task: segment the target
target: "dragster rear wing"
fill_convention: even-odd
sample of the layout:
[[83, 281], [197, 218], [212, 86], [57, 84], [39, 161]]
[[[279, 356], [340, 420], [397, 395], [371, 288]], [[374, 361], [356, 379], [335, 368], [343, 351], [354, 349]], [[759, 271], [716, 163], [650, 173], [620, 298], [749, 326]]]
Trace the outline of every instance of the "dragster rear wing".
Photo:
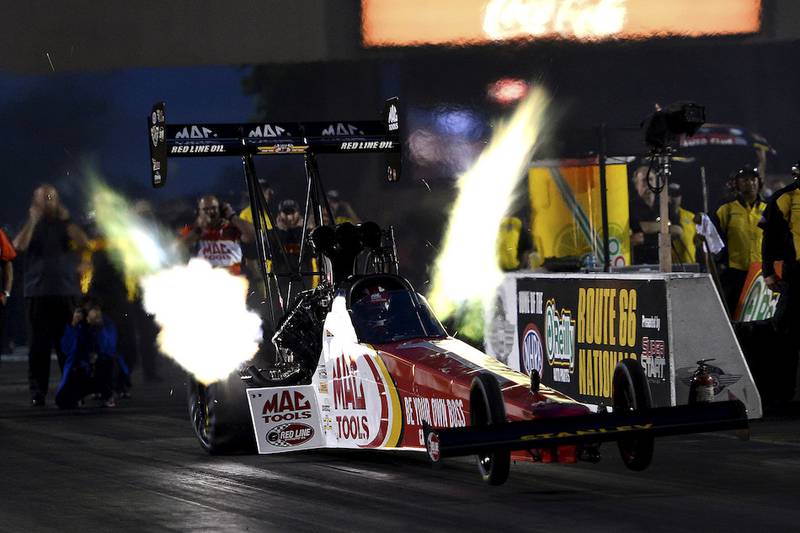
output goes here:
[[148, 118], [150, 145], [152, 186], [161, 188], [166, 182], [169, 158], [178, 157], [243, 156], [265, 156], [328, 153], [386, 153], [386, 176], [389, 181], [398, 181], [401, 170], [401, 131], [399, 100], [395, 97], [386, 101], [381, 120], [366, 121], [284, 122], [272, 122], [237, 124], [166, 124], [165, 105], [163, 101], [154, 105]]
[[489, 426], [433, 429], [427, 426], [425, 437], [426, 447], [430, 458], [436, 463], [443, 458], [507, 450], [514, 451], [589, 443], [596, 443], [629, 439], [639, 437], [655, 437], [726, 430], [748, 430], [747, 410], [739, 400], [655, 408], [638, 411], [590, 414], [569, 417], [508, 422]]

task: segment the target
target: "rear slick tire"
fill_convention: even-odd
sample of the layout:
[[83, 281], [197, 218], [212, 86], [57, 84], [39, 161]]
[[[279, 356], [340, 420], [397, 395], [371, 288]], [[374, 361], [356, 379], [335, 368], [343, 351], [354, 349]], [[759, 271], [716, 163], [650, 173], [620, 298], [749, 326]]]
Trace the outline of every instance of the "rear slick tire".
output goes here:
[[226, 379], [209, 385], [203, 385], [190, 376], [188, 386], [188, 404], [190, 420], [195, 434], [202, 447], [211, 455], [220, 455], [240, 453], [253, 453], [257, 450], [250, 416], [246, 390], [237, 373]]
[[[500, 387], [495, 377], [489, 374], [478, 374], [473, 381], [470, 394], [470, 424], [474, 427], [490, 426], [506, 422], [505, 405]], [[512, 453], [508, 450], [477, 455], [478, 467], [482, 479], [490, 485], [501, 485], [508, 479], [510, 467], [510, 457]]]
[[[613, 404], [614, 412], [627, 412], [647, 410], [652, 407], [652, 398], [648, 383], [642, 367], [638, 360], [631, 359], [623, 359], [616, 367], [613, 378]], [[654, 450], [654, 437], [640, 436], [639, 437], [619, 440], [618, 445], [623, 462], [630, 470], [641, 471], [647, 468], [652, 461]]]

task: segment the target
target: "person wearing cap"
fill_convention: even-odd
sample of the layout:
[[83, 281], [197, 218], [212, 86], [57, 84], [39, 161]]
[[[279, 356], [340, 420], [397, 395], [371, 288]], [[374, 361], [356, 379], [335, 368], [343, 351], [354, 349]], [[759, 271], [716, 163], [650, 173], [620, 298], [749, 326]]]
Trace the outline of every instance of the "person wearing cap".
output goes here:
[[[259, 182], [259, 187], [262, 193], [267, 207], [270, 203], [274, 195], [274, 190], [271, 188], [266, 180], [260, 179]], [[239, 218], [252, 225], [254, 224], [251, 206], [247, 205], [239, 214]], [[265, 216], [262, 221], [263, 225], [266, 230], [272, 230], [273, 226], [269, 216]]]
[[302, 240], [303, 218], [300, 214], [297, 202], [291, 199], [285, 199], [279, 203], [276, 217], [275, 226], [286, 253], [295, 267], [299, 260], [301, 240]]
[[696, 247], [695, 238], [697, 234], [696, 227], [696, 215], [682, 207], [682, 194], [680, 184], [676, 183], [670, 183], [668, 187], [670, 222], [670, 228], [672, 255], [673, 263], [691, 264], [696, 262]]
[[[348, 222], [352, 224], [357, 224], [361, 221], [349, 203], [341, 199], [339, 192], [336, 190], [332, 190], [327, 193], [328, 201], [334, 216], [334, 224], [336, 225]], [[325, 219], [327, 219], [327, 213], [323, 213]]]
[[207, 260], [213, 267], [222, 267], [237, 275], [241, 274], [241, 264], [243, 255], [241, 246], [243, 242], [252, 242], [254, 238], [253, 226], [240, 218], [229, 204], [225, 203], [221, 205], [217, 197], [213, 195], [205, 195], [198, 201], [197, 218], [194, 225], [185, 227], [181, 230], [181, 237], [184, 244], [187, 248], [194, 249], [196, 257]]
[[761, 182], [758, 170], [755, 166], [745, 166], [734, 174], [731, 181], [736, 195], [735, 199], [720, 206], [715, 213], [715, 222], [726, 245], [718, 259], [724, 268], [720, 277], [726, 304], [730, 315], [733, 316], [751, 264], [760, 261], [763, 233], [758, 224], [766, 205], [759, 195]]

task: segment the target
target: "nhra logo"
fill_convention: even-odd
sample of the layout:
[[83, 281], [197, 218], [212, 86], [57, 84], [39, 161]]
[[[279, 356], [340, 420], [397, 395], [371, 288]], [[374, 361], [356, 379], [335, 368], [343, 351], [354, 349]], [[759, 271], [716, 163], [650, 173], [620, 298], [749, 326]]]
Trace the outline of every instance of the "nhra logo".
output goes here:
[[262, 412], [262, 416], [265, 423], [306, 419], [311, 418], [311, 404], [304, 394], [298, 391], [283, 390], [274, 393], [270, 399], [266, 400]]
[[522, 353], [520, 370], [529, 375], [532, 370], [536, 370], [541, 375], [543, 371], [543, 351], [541, 335], [536, 325], [531, 323], [526, 328], [523, 334], [522, 343]]
[[301, 423], [288, 423], [276, 427], [269, 431], [266, 436], [266, 440], [270, 445], [278, 447], [291, 447], [301, 445], [311, 440], [314, 435], [314, 430], [311, 426]]

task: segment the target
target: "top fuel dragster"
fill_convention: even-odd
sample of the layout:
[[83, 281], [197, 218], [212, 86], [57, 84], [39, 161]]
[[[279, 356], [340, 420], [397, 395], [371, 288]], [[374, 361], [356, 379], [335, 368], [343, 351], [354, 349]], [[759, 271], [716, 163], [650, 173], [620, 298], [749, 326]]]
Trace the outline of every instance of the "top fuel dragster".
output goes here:
[[[459, 455], [477, 455], [480, 474], [490, 484], [502, 484], [508, 477], [511, 459], [571, 463], [580, 460], [598, 461], [600, 442], [616, 441], [626, 466], [640, 471], [651, 463], [655, 436], [720, 430], [748, 428], [745, 407], [737, 401], [652, 409], [648, 383], [638, 360], [623, 360], [613, 373], [613, 412], [592, 413], [587, 407], [541, 384], [538, 373], [524, 375], [447, 334], [423, 298], [398, 272], [393, 230], [383, 230], [374, 223], [325, 225], [323, 220], [333, 220], [314, 157], [319, 153], [386, 153], [386, 178], [396, 182], [401, 172], [401, 122], [397, 98], [387, 101], [381, 121], [238, 124], [166, 124], [163, 102], [154, 106], [148, 121], [153, 186], [165, 185], [169, 157], [236, 156], [242, 158], [256, 232], [259, 260], [270, 303], [265, 323], [272, 327], [273, 356], [258, 355], [228, 380], [207, 385], [191, 382], [188, 405], [195, 433], [205, 449], [214, 454], [255, 448], [265, 454], [312, 448], [425, 449], [432, 461]], [[308, 183], [301, 260], [292, 270], [277, 236], [265, 222], [273, 217], [257, 182], [253, 157], [302, 154]], [[302, 272], [305, 256], [317, 258], [319, 272]], [[308, 281], [315, 275], [321, 280], [314, 288]], [[291, 290], [298, 285], [304, 286], [296, 295]]]

